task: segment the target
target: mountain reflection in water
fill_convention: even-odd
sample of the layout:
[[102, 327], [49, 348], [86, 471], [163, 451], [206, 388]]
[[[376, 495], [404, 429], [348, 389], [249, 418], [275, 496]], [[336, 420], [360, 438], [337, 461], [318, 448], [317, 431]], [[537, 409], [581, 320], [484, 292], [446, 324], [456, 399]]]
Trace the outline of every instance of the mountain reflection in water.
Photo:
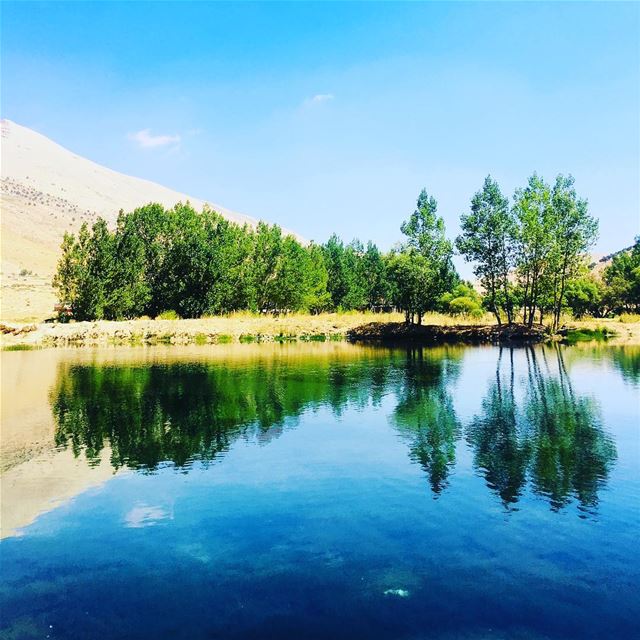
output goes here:
[[[108, 447], [112, 466], [150, 472], [168, 463], [187, 473], [194, 460], [205, 465], [217, 460], [239, 437], [264, 443], [293, 427], [301, 413], [328, 406], [338, 417], [348, 408], [378, 407], [384, 398], [391, 398], [394, 407], [389, 421], [407, 446], [410, 459], [422, 467], [434, 497], [444, 493], [455, 470], [457, 448], [466, 442], [472, 453], [474, 467], [507, 510], [514, 508], [527, 485], [557, 511], [575, 499], [583, 514], [595, 511], [600, 493], [616, 460], [616, 446], [603, 427], [597, 401], [574, 390], [561, 346], [524, 350], [496, 349], [495, 372], [478, 413], [464, 422], [456, 414], [456, 381], [461, 371], [464, 348], [389, 350], [381, 357], [346, 360], [264, 360], [243, 367], [223, 362], [118, 365], [60, 364], [56, 384], [51, 394], [57, 445], [71, 447], [76, 456], [85, 456], [90, 464], [99, 462], [103, 449]], [[638, 378], [638, 353], [618, 351], [614, 363], [634, 384]]]

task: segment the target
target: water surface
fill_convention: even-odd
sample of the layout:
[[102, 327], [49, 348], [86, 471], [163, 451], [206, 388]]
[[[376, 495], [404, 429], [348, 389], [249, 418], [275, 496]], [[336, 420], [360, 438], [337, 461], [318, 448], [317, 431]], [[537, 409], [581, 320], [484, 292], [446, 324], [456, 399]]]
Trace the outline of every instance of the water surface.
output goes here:
[[46, 351], [3, 353], [3, 449], [2, 634], [8, 638], [629, 638], [638, 635], [640, 571], [637, 544], [640, 528], [639, 349], [599, 346], [518, 348], [472, 347], [389, 349], [330, 344]]

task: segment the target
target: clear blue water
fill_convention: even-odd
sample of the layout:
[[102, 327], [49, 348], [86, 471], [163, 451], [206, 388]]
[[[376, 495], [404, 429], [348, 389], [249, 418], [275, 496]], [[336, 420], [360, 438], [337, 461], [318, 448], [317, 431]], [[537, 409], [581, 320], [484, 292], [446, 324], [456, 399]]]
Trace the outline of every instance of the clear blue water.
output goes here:
[[1, 542], [2, 582], [0, 593], [3, 638], [407, 638], [640, 638], [640, 406], [640, 349], [608, 347], [366, 349], [319, 346], [297, 354], [295, 344], [261, 358], [259, 346], [247, 346], [255, 358], [208, 359], [205, 346], [194, 359], [60, 361], [48, 396], [55, 433], [51, 456], [68, 449], [85, 465], [95, 465], [106, 456], [114, 472], [106, 481], [79, 493]]

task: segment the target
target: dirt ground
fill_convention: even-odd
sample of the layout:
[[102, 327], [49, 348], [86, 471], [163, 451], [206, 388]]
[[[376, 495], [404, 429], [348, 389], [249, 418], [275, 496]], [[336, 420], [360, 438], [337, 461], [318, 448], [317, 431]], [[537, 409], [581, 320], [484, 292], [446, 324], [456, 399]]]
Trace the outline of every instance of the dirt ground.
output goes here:
[[[389, 323], [402, 323], [403, 315], [399, 313], [378, 314], [357, 312], [340, 314], [328, 313], [316, 315], [294, 314], [283, 316], [263, 316], [247, 313], [236, 313], [228, 316], [177, 320], [158, 320], [142, 319], [116, 322], [108, 321], [57, 323], [20, 323], [0, 322], [2, 348], [10, 348], [75, 345], [88, 346], [117, 344], [128, 345], [157, 344], [194, 344], [299, 340], [304, 341], [342, 339], [350, 331], [374, 322]], [[601, 329], [606, 328], [610, 336], [608, 344], [640, 345], [640, 321], [622, 322], [617, 319], [595, 319], [579, 321], [566, 321], [569, 328]], [[488, 316], [481, 321], [456, 318], [440, 314], [426, 314], [423, 324], [442, 326], [492, 324]]]

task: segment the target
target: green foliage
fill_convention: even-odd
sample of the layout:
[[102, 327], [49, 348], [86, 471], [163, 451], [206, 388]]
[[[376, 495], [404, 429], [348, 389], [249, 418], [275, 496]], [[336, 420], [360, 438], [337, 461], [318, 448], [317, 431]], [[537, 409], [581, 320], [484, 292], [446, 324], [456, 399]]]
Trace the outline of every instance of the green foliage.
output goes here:
[[436, 309], [442, 295], [453, 288], [460, 281], [452, 263], [453, 248], [451, 242], [446, 238], [444, 220], [436, 214], [437, 202], [423, 190], [418, 197], [416, 209], [407, 221], [401, 225], [401, 230], [407, 238], [405, 244], [389, 256], [387, 267], [389, 275], [391, 296], [394, 304], [405, 312], [406, 321], [421, 323], [423, 314], [428, 311]]
[[578, 342], [601, 341], [606, 341], [616, 333], [604, 327], [597, 327], [594, 329], [584, 328], [568, 331], [564, 341], [570, 344], [574, 344]]
[[364, 309], [372, 296], [367, 271], [366, 255], [362, 245], [357, 239], [346, 246], [334, 233], [322, 248], [328, 276], [327, 288], [330, 295], [332, 309]]
[[394, 305], [403, 310], [407, 322], [413, 322], [417, 314], [419, 323], [426, 308], [426, 297], [433, 275], [429, 261], [423, 256], [414, 250], [407, 250], [395, 253], [390, 256], [387, 267], [392, 285], [392, 298]]
[[[85, 223], [76, 236], [65, 234], [57, 271], [53, 281], [61, 303], [70, 306], [76, 319], [118, 319], [144, 316], [166, 317], [165, 310], [170, 309], [179, 317], [197, 317], [248, 309], [270, 312], [284, 312], [302, 309], [319, 312], [331, 307], [331, 295], [327, 289], [329, 278], [322, 248], [315, 245], [304, 246], [291, 236], [283, 235], [279, 227], [260, 223], [255, 230], [233, 224], [207, 207], [199, 214], [187, 202], [168, 210], [157, 204], [149, 204], [127, 214], [121, 212], [115, 229], [111, 232], [100, 218], [90, 230]], [[351, 267], [347, 259], [345, 269], [348, 273]], [[346, 302], [354, 302], [353, 294]]]
[[454, 287], [452, 292], [445, 293], [439, 300], [439, 308], [443, 311], [455, 316], [461, 315], [476, 318], [481, 318], [484, 314], [481, 297], [471, 284], [463, 282]]
[[529, 180], [527, 187], [516, 192], [514, 210], [517, 223], [516, 238], [516, 264], [519, 283], [522, 292], [524, 319], [531, 326], [537, 310], [541, 316], [549, 311], [552, 315], [554, 329], [558, 327], [561, 312], [566, 302], [567, 286], [571, 279], [578, 276], [583, 265], [585, 254], [595, 241], [598, 230], [597, 221], [589, 215], [586, 201], [578, 198], [575, 190], [573, 177], [557, 176], [553, 189], [535, 174]]
[[513, 321], [513, 302], [509, 277], [509, 273], [514, 263], [514, 237], [516, 228], [513, 214], [509, 207], [508, 199], [502, 195], [497, 183], [489, 175], [485, 180], [482, 191], [477, 192], [473, 197], [471, 203], [471, 213], [461, 216], [462, 233], [456, 240], [456, 247], [467, 261], [474, 262], [474, 272], [486, 294], [486, 306], [494, 313], [499, 325], [501, 322], [500, 310], [506, 313], [509, 323]]
[[601, 308], [604, 289], [602, 282], [591, 276], [583, 276], [568, 281], [566, 286], [565, 295], [566, 306], [571, 310], [574, 317], [581, 318], [586, 315], [597, 316], [601, 315]]
[[640, 236], [637, 236], [631, 251], [622, 252], [614, 256], [610, 265], [605, 269], [604, 278], [606, 288], [603, 294], [603, 300], [608, 309], [616, 313], [630, 312], [635, 313], [640, 312]]
[[36, 345], [29, 344], [23, 343], [18, 343], [18, 344], [2, 346], [2, 351], [26, 351], [37, 350], [41, 348], [40, 346]]
[[330, 308], [332, 304], [332, 300], [331, 295], [328, 289], [328, 280], [329, 276], [326, 266], [322, 247], [312, 243], [308, 248], [306, 253], [305, 284], [305, 291], [302, 302], [302, 307], [307, 311], [314, 313], [320, 313]]
[[461, 217], [462, 234], [456, 239], [456, 247], [473, 266], [485, 299], [464, 284], [463, 290], [452, 262], [453, 244], [446, 238], [444, 221], [437, 213], [437, 201], [423, 190], [409, 219], [400, 226], [406, 241], [385, 255], [371, 242], [365, 246], [357, 239], [346, 245], [334, 234], [324, 245], [304, 245], [275, 225], [260, 223], [254, 228], [236, 225], [209, 208], [197, 213], [187, 202], [168, 209], [152, 203], [125, 214], [121, 211], [113, 231], [99, 218], [90, 229], [85, 222], [76, 235], [65, 234], [53, 284], [62, 307], [80, 320], [158, 317], [168, 309], [185, 318], [224, 314], [240, 310], [270, 313], [339, 311], [396, 308], [405, 313], [406, 322], [421, 322], [425, 312], [438, 309], [457, 315], [481, 317], [483, 304], [499, 321], [513, 322], [519, 309], [528, 325], [550, 313], [556, 329], [563, 309], [569, 308], [577, 316], [640, 311], [640, 237], [632, 250], [616, 255], [604, 274], [604, 284], [585, 276], [584, 256], [597, 237], [597, 222], [589, 215], [586, 202], [577, 197], [572, 176], [558, 176], [552, 188], [534, 173], [524, 189], [516, 190], [512, 209], [490, 175], [472, 199], [470, 212]]
[[162, 312], [156, 316], [157, 321], [158, 320], [176, 320], [180, 319], [180, 316], [173, 310], [167, 310]]
[[550, 259], [553, 248], [553, 231], [554, 219], [551, 203], [551, 188], [535, 172], [525, 188], [517, 190], [514, 199], [514, 214], [517, 226], [515, 236], [516, 270], [522, 293], [524, 321], [532, 325], [536, 311], [541, 305], [543, 294], [549, 287], [550, 279]]

